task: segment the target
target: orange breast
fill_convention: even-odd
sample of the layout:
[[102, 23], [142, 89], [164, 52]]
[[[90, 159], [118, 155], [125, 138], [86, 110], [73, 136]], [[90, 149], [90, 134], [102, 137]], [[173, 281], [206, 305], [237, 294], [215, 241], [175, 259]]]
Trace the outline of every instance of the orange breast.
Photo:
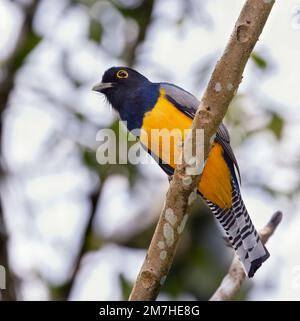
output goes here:
[[[144, 145], [163, 161], [174, 168], [181, 154], [181, 149], [180, 147], [193, 121], [166, 99], [164, 90], [161, 90], [159, 99], [153, 109], [147, 113], [144, 117], [140, 139], [141, 143]], [[223, 155], [223, 147], [219, 144], [215, 142], [210, 152], [203, 171], [199, 185], [199, 191], [205, 198], [222, 208], [230, 208], [232, 203], [232, 197], [231, 174]]]
[[181, 148], [185, 135], [187, 134], [192, 123], [191, 119], [179, 110], [170, 102], [168, 100], [165, 95], [165, 91], [161, 89], [159, 98], [153, 109], [145, 114], [143, 122], [140, 138], [141, 143], [150, 150], [164, 162], [174, 168], [178, 161], [181, 154]]
[[223, 156], [223, 149], [221, 145], [216, 142], [212, 147], [205, 165], [201, 178], [199, 186], [199, 191], [204, 197], [212, 202], [222, 208], [230, 208], [232, 205], [232, 195], [231, 174], [227, 164]]

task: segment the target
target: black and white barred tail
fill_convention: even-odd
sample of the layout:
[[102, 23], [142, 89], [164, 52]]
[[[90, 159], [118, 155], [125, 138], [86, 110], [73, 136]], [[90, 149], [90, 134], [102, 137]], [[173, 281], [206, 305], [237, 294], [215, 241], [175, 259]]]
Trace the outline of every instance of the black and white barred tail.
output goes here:
[[262, 264], [270, 256], [268, 251], [262, 243], [246, 209], [240, 194], [239, 190], [236, 186], [236, 182], [232, 182], [233, 187], [232, 200], [232, 208], [228, 209], [223, 209], [207, 200], [206, 201], [213, 214], [214, 214], [220, 224], [225, 231], [230, 243], [241, 261], [246, 274], [249, 277], [253, 277], [256, 271]]

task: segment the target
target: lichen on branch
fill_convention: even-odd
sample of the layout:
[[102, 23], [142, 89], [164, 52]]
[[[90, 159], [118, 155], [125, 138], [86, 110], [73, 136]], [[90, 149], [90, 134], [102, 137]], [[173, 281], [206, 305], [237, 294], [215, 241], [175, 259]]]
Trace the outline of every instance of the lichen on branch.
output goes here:
[[[204, 142], [203, 155], [196, 155], [200, 158], [207, 159], [211, 139], [216, 132], [226, 112], [231, 101], [238, 89], [246, 63], [262, 31], [273, 6], [275, 0], [247, 0], [244, 5], [222, 56], [216, 65], [193, 121], [190, 135], [186, 138], [184, 145], [192, 146], [195, 151], [196, 133], [198, 129], [204, 129]], [[172, 264], [178, 242], [181, 236], [193, 203], [195, 199], [195, 191], [200, 179], [200, 175], [189, 175], [187, 169], [190, 163], [183, 147], [183, 156], [184, 162], [176, 167], [173, 178], [170, 183], [165, 202], [146, 257], [135, 283], [129, 299], [134, 300], [155, 300], [160, 290], [161, 286], [165, 281]]]

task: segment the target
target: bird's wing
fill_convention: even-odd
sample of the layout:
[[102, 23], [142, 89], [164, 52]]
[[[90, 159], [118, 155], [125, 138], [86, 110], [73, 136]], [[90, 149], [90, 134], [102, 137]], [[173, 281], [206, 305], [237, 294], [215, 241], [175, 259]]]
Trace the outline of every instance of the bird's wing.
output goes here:
[[[160, 87], [165, 91], [165, 94], [168, 100], [172, 103], [186, 115], [193, 119], [200, 103], [198, 99], [190, 93], [178, 86], [168, 83], [160, 83]], [[239, 182], [241, 182], [241, 179], [239, 167], [237, 161], [230, 144], [230, 137], [227, 129], [222, 122], [217, 131], [216, 135], [216, 139], [222, 146], [227, 156], [233, 163], [237, 171], [239, 179]], [[232, 168], [234, 176], [234, 168]]]
[[231, 147], [230, 142], [230, 138], [229, 133], [226, 127], [223, 123], [221, 123], [218, 129], [216, 134], [216, 138], [220, 143], [224, 149], [224, 150], [226, 153], [226, 154], [233, 163], [237, 171], [239, 179], [240, 184], [241, 182], [241, 177], [239, 168], [238, 163]]
[[161, 83], [160, 86], [165, 92], [167, 99], [172, 103], [185, 114], [191, 118], [193, 119], [200, 103], [196, 97], [191, 94], [180, 87], [177, 86], [169, 83]]
[[[242, 263], [245, 272], [248, 277], [252, 277], [256, 271], [269, 256], [268, 251], [262, 243], [242, 200], [234, 168], [236, 168], [240, 179], [238, 164], [231, 147], [229, 134], [224, 124], [222, 122], [216, 133], [215, 143], [211, 149], [201, 177], [198, 190], [224, 230], [232, 246], [235, 250]], [[193, 118], [199, 105], [199, 101], [192, 95], [179, 87], [170, 84], [162, 83], [160, 89], [164, 89], [166, 98], [178, 109], [188, 117]]]

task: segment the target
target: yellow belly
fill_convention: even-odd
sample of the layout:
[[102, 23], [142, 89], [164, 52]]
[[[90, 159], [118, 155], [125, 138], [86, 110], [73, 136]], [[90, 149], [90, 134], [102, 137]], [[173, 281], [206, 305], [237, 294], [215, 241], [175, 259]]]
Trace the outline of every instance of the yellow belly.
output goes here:
[[[161, 90], [159, 99], [153, 109], [144, 115], [140, 140], [142, 144], [165, 163], [175, 168], [181, 154], [181, 145], [192, 124], [192, 120], [178, 109], [172, 103], [167, 100], [164, 90]], [[199, 185], [199, 191], [205, 198], [222, 208], [230, 208], [232, 203], [232, 195], [231, 176], [230, 171], [223, 157], [223, 147], [219, 144], [215, 142], [210, 152], [204, 168]]]
[[232, 193], [231, 174], [227, 164], [223, 156], [223, 149], [221, 145], [217, 143], [214, 143], [211, 149], [203, 171], [200, 181], [199, 186], [199, 190], [204, 197], [212, 202], [222, 208], [231, 208], [232, 204]]
[[175, 168], [178, 160], [177, 157], [179, 157], [181, 153], [181, 146], [186, 133], [191, 126], [192, 120], [175, 107], [173, 104], [168, 101], [163, 90], [161, 90], [160, 96], [154, 108], [144, 116], [140, 140], [142, 143], [165, 163], [170, 165], [171, 167]]

